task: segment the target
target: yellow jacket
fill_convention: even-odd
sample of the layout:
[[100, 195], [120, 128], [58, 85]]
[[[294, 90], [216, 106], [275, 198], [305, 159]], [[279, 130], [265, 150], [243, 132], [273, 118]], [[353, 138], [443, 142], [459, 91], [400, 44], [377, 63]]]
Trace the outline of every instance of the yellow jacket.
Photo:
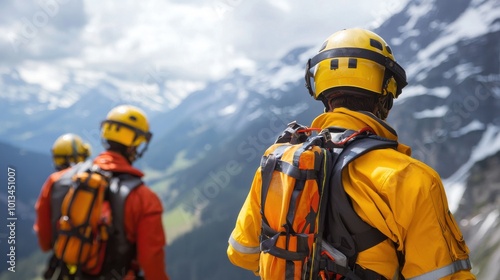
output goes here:
[[[397, 279], [398, 263], [395, 246], [405, 254], [405, 264], [402, 270], [405, 279], [424, 280], [433, 280], [437, 279], [454, 280], [476, 279], [471, 272], [468, 257], [469, 250], [455, 221], [449, 210], [446, 195], [440, 177], [433, 169], [421, 162], [410, 157], [411, 151], [409, 147], [399, 143], [397, 150], [387, 149], [372, 151], [353, 161], [343, 172], [343, 183], [345, 191], [351, 198], [354, 209], [363, 220], [378, 229], [390, 239], [359, 253], [357, 262], [360, 266], [375, 271], [389, 279]], [[233, 264], [252, 271], [258, 276], [260, 255], [259, 238], [261, 226], [260, 203], [261, 176], [258, 169], [248, 195], [241, 209], [234, 229], [229, 239], [227, 254]], [[386, 123], [369, 113], [352, 111], [339, 107], [332, 112], [322, 114], [313, 121], [311, 127], [322, 128], [333, 126], [356, 130], [369, 126], [381, 137], [397, 140], [396, 132]]]

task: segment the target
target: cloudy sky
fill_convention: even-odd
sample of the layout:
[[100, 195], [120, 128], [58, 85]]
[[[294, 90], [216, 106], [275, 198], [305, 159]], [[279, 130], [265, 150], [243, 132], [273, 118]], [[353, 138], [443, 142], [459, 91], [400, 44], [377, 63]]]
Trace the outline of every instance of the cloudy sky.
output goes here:
[[117, 1], [85, 0], [30, 0], [26, 1], [2, 0], [0, 7], [0, 71], [19, 70], [24, 79], [36, 83], [44, 83], [45, 89], [58, 90], [68, 73], [77, 72], [90, 79], [104, 75], [127, 81], [146, 82], [147, 78], [158, 74], [171, 80], [200, 82], [221, 77], [234, 68], [251, 69], [268, 60], [279, 58], [292, 48], [301, 45], [320, 46], [323, 40], [336, 30], [353, 26], [366, 27], [376, 25], [391, 14], [399, 11], [406, 1], [340, 0], [291, 1], [285, 0], [264, 1], [260, 0], [178, 0], [162, 1], [158, 0], [138, 1], [125, 0]]

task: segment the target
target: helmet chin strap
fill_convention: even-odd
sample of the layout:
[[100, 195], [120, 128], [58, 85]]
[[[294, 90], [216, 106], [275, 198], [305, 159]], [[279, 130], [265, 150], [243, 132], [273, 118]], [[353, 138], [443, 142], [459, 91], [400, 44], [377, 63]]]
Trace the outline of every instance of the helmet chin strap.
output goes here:
[[131, 164], [138, 158], [137, 153], [137, 148], [133, 146], [129, 146], [131, 147], [128, 147], [126, 153], [126, 157]]
[[386, 120], [388, 116], [388, 111], [380, 108], [380, 106], [377, 111], [375, 113], [376, 116], [382, 120]]
[[141, 158], [145, 151], [147, 150], [149, 143], [147, 140], [144, 145], [140, 151], [138, 151], [139, 146], [132, 146], [128, 147], [127, 151], [127, 155], [128, 159], [130, 162], [131, 163], [140, 158]]
[[331, 111], [330, 99], [326, 98], [325, 99], [323, 95], [323, 99], [322, 97], [321, 100], [325, 107], [324, 110], [325, 113]]
[[378, 99], [377, 109], [376, 110], [375, 115], [379, 118], [383, 120], [386, 120], [388, 116], [389, 112], [392, 107], [393, 101], [392, 95], [390, 94], [385, 94], [387, 95], [380, 96]]

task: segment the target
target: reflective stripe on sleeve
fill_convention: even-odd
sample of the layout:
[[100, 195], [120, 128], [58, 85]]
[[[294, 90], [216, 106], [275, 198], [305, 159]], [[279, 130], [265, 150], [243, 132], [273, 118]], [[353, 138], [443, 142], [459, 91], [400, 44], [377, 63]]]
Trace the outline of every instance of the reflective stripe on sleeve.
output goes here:
[[408, 278], [407, 280], [432, 280], [439, 279], [446, 276], [450, 275], [461, 270], [467, 270], [471, 269], [471, 264], [468, 258], [465, 260], [458, 260], [446, 266], [412, 278]]
[[237, 251], [244, 254], [255, 254], [260, 253], [260, 246], [254, 247], [250, 247], [242, 245], [235, 240], [231, 235], [228, 241], [231, 246]]

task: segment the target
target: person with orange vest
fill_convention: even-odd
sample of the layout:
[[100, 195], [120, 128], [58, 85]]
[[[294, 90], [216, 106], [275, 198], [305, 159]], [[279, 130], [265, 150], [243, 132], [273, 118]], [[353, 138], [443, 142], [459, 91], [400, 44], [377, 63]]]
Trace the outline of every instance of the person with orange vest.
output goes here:
[[51, 151], [54, 167], [57, 170], [48, 177], [42, 189], [35, 207], [37, 211], [37, 221], [35, 222], [34, 229], [38, 236], [39, 245], [43, 251], [47, 251], [51, 249], [54, 240], [53, 235], [53, 230], [52, 226], [56, 221], [52, 223], [50, 219], [52, 206], [51, 205], [51, 190], [53, 185], [73, 166], [78, 163], [86, 160], [91, 154], [91, 149], [89, 144], [82, 141], [82, 140], [78, 135], [71, 133], [67, 133], [57, 138], [52, 147]]
[[[125, 183], [120, 185], [119, 197], [112, 201], [122, 201], [122, 211], [112, 211], [113, 221], [122, 219], [123, 223], [115, 224], [118, 233], [109, 237], [115, 239], [112, 246], [108, 246], [101, 277], [105, 279], [137, 279], [168, 280], [165, 255], [166, 238], [162, 222], [163, 208], [159, 197], [141, 181], [139, 185], [129, 186]], [[143, 155], [147, 148], [152, 137], [146, 115], [141, 109], [130, 105], [121, 105], [112, 109], [101, 124], [101, 137], [106, 150], [97, 156], [92, 162], [103, 170], [112, 172], [114, 178], [133, 178], [140, 179], [144, 175], [140, 170], [133, 167], [132, 163]], [[44, 252], [51, 250], [55, 239], [52, 219], [58, 219], [56, 215], [51, 213], [50, 208], [59, 210], [62, 200], [57, 201], [54, 195], [58, 196], [62, 193], [51, 188], [65, 175], [50, 177], [42, 188], [39, 200], [36, 205], [37, 219], [35, 226], [41, 248]], [[95, 277], [88, 276], [83, 279], [94, 279]], [[114, 205], [110, 205], [112, 209], [117, 209]], [[56, 202], [51, 205], [51, 200]]]
[[[398, 142], [397, 147], [373, 150], [355, 159], [342, 170], [342, 185], [352, 204], [352, 208], [362, 220], [382, 234], [381, 241], [357, 253], [353, 267], [354, 279], [461, 280], [476, 279], [471, 270], [468, 248], [454, 218], [449, 209], [445, 191], [441, 180], [437, 172], [422, 162], [411, 157], [411, 148]], [[322, 101], [326, 110], [313, 120], [311, 127], [330, 131], [349, 130], [360, 131], [368, 129], [379, 137], [397, 141], [398, 137], [395, 131], [386, 121], [394, 99], [398, 97], [407, 83], [404, 69], [396, 62], [391, 48], [380, 36], [368, 30], [356, 28], [336, 32], [325, 41], [318, 54], [309, 60], [306, 67], [306, 86], [314, 99]], [[267, 279], [263, 267], [261, 255], [266, 253], [260, 249], [260, 237], [262, 223], [261, 206], [261, 196], [262, 178], [259, 169], [237, 219], [235, 227], [230, 235], [227, 253], [229, 260], [235, 265], [254, 272], [263, 279]], [[327, 206], [327, 216], [324, 226], [323, 242], [334, 241], [335, 221], [331, 216], [333, 197], [329, 194]], [[339, 242], [341, 252], [343, 244]]]

